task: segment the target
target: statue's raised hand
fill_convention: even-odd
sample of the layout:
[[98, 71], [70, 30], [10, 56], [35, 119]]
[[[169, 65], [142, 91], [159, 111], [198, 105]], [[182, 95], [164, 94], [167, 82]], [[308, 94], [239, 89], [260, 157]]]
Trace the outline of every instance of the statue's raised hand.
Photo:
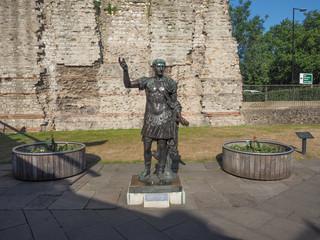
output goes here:
[[121, 60], [120, 56], [118, 60], [120, 65], [124, 71], [128, 71], [128, 67], [124, 58]]

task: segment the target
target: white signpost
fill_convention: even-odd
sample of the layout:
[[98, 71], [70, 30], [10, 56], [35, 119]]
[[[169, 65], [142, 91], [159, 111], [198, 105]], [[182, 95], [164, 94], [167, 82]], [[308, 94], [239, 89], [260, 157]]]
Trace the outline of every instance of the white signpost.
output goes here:
[[311, 73], [300, 73], [300, 84], [312, 84], [313, 82], [313, 74]]

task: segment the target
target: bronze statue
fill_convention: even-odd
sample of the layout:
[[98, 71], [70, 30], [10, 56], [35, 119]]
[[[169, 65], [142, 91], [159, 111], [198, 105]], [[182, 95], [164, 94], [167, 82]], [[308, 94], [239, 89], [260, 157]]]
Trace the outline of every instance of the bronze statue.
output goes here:
[[[144, 145], [144, 157], [145, 169], [139, 176], [139, 180], [145, 182], [157, 182], [161, 184], [167, 184], [173, 181], [174, 177], [171, 167], [172, 160], [177, 161], [181, 161], [179, 153], [177, 149], [178, 138], [177, 136], [179, 123], [188, 126], [189, 122], [181, 116], [181, 105], [177, 99], [177, 84], [173, 79], [165, 77], [164, 73], [166, 66], [166, 62], [161, 59], [155, 59], [152, 64], [152, 67], [155, 73], [155, 77], [143, 77], [133, 81], [131, 81], [129, 76], [128, 67], [124, 59], [119, 59], [119, 63], [123, 70], [123, 81], [126, 88], [138, 88], [146, 91], [146, 105], [143, 128], [141, 132]], [[153, 155], [158, 161], [155, 172], [158, 179], [156, 180], [150, 175], [151, 159]], [[157, 151], [151, 151], [152, 141], [157, 141]]]

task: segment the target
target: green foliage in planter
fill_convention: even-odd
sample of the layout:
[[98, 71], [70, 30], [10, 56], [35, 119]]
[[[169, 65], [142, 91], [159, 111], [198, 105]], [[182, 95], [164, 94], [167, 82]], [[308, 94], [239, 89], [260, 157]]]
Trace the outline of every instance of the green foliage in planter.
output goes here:
[[240, 146], [237, 144], [232, 145], [227, 147], [231, 149], [238, 150], [248, 152], [267, 153], [274, 153], [283, 152], [280, 147], [272, 147], [268, 145], [260, 144], [259, 141], [255, 140], [250, 140], [248, 144], [244, 146]]
[[27, 152], [32, 153], [42, 153], [59, 152], [66, 151], [75, 150], [80, 148], [81, 147], [77, 145], [73, 145], [66, 144], [59, 146], [58, 144], [55, 149], [49, 149], [46, 147], [37, 147], [33, 149], [29, 150], [25, 151]]

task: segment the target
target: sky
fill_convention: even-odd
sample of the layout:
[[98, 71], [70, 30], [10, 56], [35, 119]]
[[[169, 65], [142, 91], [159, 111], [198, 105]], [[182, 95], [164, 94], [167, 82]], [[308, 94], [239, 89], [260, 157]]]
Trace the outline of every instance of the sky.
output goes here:
[[[306, 8], [307, 10], [306, 12], [313, 10], [320, 12], [320, 0], [251, 0], [252, 3], [250, 7], [251, 12], [251, 16], [259, 15], [263, 20], [265, 15], [269, 15], [269, 17], [264, 24], [265, 30], [268, 31], [270, 27], [281, 23], [281, 21], [287, 18], [292, 21], [293, 15], [293, 8]], [[300, 10], [295, 10], [295, 21], [302, 23], [305, 17], [303, 12], [298, 11]], [[230, 5], [238, 4], [239, 0], [230, 0]]]

